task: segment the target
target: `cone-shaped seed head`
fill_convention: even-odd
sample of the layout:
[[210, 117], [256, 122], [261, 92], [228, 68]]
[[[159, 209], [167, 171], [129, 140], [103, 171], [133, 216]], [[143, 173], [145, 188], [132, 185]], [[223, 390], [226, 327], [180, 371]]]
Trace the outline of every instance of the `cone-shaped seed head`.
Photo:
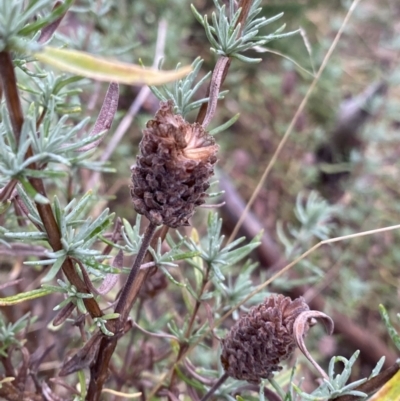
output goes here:
[[143, 138], [140, 144], [140, 152], [137, 158], [137, 163], [132, 170], [132, 178], [133, 184], [131, 192], [135, 210], [139, 213], [144, 215], [153, 223], [157, 225], [163, 224], [173, 228], [188, 224], [188, 219], [193, 215], [195, 207], [204, 203], [205, 193], [209, 186], [209, 180], [213, 173], [213, 167], [217, 160], [216, 155], [218, 148], [213, 137], [206, 133], [200, 124], [189, 124], [179, 115], [173, 114], [173, 101], [162, 102], [153, 120], [148, 122], [143, 132]]
[[301, 296], [293, 301], [288, 297], [281, 295], [272, 295], [265, 300], [263, 304], [251, 308], [249, 312], [238, 320], [222, 342], [222, 350], [221, 361], [228, 375], [239, 380], [246, 380], [252, 383], [259, 383], [261, 379], [272, 377], [272, 373], [282, 369], [279, 363], [291, 356], [296, 346], [293, 334], [293, 325], [295, 320], [301, 312], [308, 311], [309, 307]]

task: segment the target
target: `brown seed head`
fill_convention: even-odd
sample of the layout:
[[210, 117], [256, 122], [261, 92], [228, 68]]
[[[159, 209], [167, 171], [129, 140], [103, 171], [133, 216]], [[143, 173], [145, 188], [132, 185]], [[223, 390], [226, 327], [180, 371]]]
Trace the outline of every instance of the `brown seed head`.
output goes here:
[[290, 357], [296, 346], [293, 334], [293, 326], [296, 318], [303, 312], [310, 309], [301, 296], [293, 301], [288, 297], [281, 295], [273, 295], [265, 299], [263, 304], [251, 308], [249, 312], [238, 320], [222, 342], [222, 349], [221, 362], [228, 375], [239, 380], [246, 380], [252, 383], [259, 383], [261, 379], [270, 378], [273, 372], [281, 370], [280, 362]]
[[138, 213], [143, 214], [153, 223], [157, 225], [163, 224], [173, 228], [188, 224], [188, 219], [193, 215], [195, 207], [204, 203], [205, 192], [209, 186], [209, 180], [213, 173], [213, 167], [217, 160], [216, 155], [218, 148], [213, 137], [206, 133], [200, 124], [189, 124], [179, 115], [173, 114], [173, 101], [162, 102], [154, 118], [147, 123], [140, 146], [140, 153], [137, 158], [137, 163], [132, 170], [132, 180], [133, 184], [131, 192], [135, 209]]

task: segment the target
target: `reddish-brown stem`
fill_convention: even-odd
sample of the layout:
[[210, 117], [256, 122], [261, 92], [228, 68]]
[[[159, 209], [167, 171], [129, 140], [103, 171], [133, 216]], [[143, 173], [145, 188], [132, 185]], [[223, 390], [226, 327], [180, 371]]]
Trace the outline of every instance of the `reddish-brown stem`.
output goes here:
[[239, 8], [243, 8], [242, 9], [241, 13], [237, 22], [237, 26], [240, 22], [241, 26], [241, 30], [240, 33], [242, 33], [243, 29], [244, 29], [247, 18], [251, 7], [252, 1], [253, 0], [241, 0], [239, 4]]
[[0, 194], [0, 203], [6, 201], [11, 198], [12, 192], [14, 191], [16, 184], [17, 186], [18, 181], [14, 179], [13, 179], [10, 181], [1, 189]]
[[207, 110], [203, 120], [202, 125], [205, 129], [209, 124], [214, 116], [216, 111], [218, 98], [221, 86], [225, 78], [231, 61], [228, 57], [220, 57], [217, 61], [212, 76], [211, 83], [209, 87], [209, 100], [207, 104]]
[[[40, 37], [39, 38], [38, 42], [42, 44], [49, 40], [56, 30], [60, 24], [66, 13], [66, 12], [63, 14], [58, 18], [54, 21], [48, 25], [42, 28]], [[53, 10], [61, 6], [63, 2], [61, 1], [56, 1], [53, 7]]]
[[201, 400], [202, 401], [207, 401], [214, 393], [227, 379], [229, 377], [227, 373], [224, 373], [215, 383], [205, 395]]
[[43, 109], [39, 117], [36, 122], [36, 129], [38, 130], [40, 126], [42, 123], [47, 111], [47, 108], [43, 108]]
[[119, 321], [124, 322], [128, 316], [133, 304], [136, 294], [132, 292], [132, 287], [148, 249], [157, 227], [154, 223], [149, 223], [149, 224], [144, 235], [142, 243], [126, 282], [124, 286], [115, 309], [115, 313], [119, 313], [120, 317]]
[[[377, 375], [373, 377], [357, 387], [352, 390], [357, 391], [363, 392], [369, 395], [373, 394], [375, 392], [382, 387], [399, 371], [400, 367], [399, 363], [397, 362], [391, 366]], [[356, 401], [359, 397], [351, 395], [343, 395], [335, 399], [338, 401]]]
[[186, 339], [190, 336], [194, 322], [200, 306], [201, 305], [201, 301], [199, 300], [202, 296], [209, 281], [209, 279], [210, 265], [209, 264], [203, 277], [202, 286], [198, 295], [198, 298], [195, 305], [186, 333]]
[[111, 337], [105, 337], [102, 339], [97, 357], [90, 370], [91, 376], [86, 401], [98, 401], [105, 381], [108, 375], [108, 367], [112, 356], [115, 350], [121, 329], [124, 326], [137, 295], [140, 288], [136, 284], [137, 279], [140, 272], [140, 267], [144, 260], [150, 245], [154, 245], [153, 239], [157, 226], [150, 222], [144, 235], [140, 248], [119, 298], [114, 312], [120, 314], [119, 318], [109, 322], [108, 329], [115, 334]]
[[[214, 113], [212, 109], [216, 107], [220, 86], [221, 87], [225, 80], [230, 66], [230, 58], [223, 56], [218, 60], [214, 69], [211, 81], [207, 90], [206, 97], [210, 97], [209, 102], [203, 103], [199, 110], [196, 121], [204, 126], [208, 125], [212, 118]], [[240, 23], [241, 25], [241, 34], [249, 13], [252, 1], [253, 0], [240, 0], [238, 7], [243, 9], [242, 10], [236, 25]], [[216, 106], [213, 106], [214, 102]]]
[[[22, 127], [24, 119], [18, 91], [16, 78], [11, 56], [8, 52], [3, 52], [0, 52], [0, 80], [4, 89], [5, 97], [11, 123], [17, 143], [19, 142]], [[36, 203], [36, 206], [46, 231], [49, 243], [55, 252], [62, 249], [60, 231], [52, 211], [50, 204], [46, 204]], [[76, 287], [79, 292], [89, 293], [88, 289], [75, 270], [73, 263], [68, 257], [62, 267], [64, 273], [70, 282]], [[94, 298], [84, 299], [85, 305], [92, 317], [98, 317], [102, 316], [101, 310]], [[42, 180], [38, 178], [30, 178], [29, 181], [38, 193], [46, 197], [44, 185]], [[26, 158], [33, 156], [32, 148], [28, 148]], [[29, 166], [32, 169], [38, 169], [34, 163]]]
[[[46, 231], [49, 243], [55, 252], [62, 249], [61, 239], [61, 235], [50, 204], [46, 204], [36, 203], [36, 206]], [[75, 286], [79, 292], [90, 293], [85, 284], [79, 276], [75, 269], [73, 262], [70, 258], [66, 258], [66, 259], [62, 266], [62, 269], [69, 282]], [[84, 301], [86, 308], [92, 317], [101, 317], [103, 314], [97, 302], [94, 298], [85, 298]], [[37, 192], [46, 197], [46, 195], [42, 179], [32, 178], [31, 177], [30, 182]], [[32, 151], [29, 148], [28, 154]]]
[[[208, 102], [204, 103], [203, 103], [199, 110], [196, 120], [197, 123], [203, 124], [207, 114], [208, 108]], [[219, 85], [219, 87], [221, 87], [227, 75], [229, 69], [230, 63], [230, 61], [224, 65], [224, 69], [222, 73]], [[210, 97], [211, 88], [213, 84], [211, 80], [209, 86], [207, 90], [206, 97]], [[213, 70], [213, 77], [215, 76]], [[215, 68], [218, 68], [217, 64]]]
[[7, 107], [16, 141], [18, 144], [24, 119], [22, 109], [16, 84], [16, 78], [11, 56], [9, 52], [3, 51], [0, 54], [0, 77], [6, 101]]

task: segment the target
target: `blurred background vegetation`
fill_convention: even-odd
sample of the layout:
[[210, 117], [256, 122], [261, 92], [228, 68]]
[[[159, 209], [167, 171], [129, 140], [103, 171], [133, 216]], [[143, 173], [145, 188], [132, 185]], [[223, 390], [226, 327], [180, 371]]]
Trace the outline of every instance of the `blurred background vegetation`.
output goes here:
[[[253, 282], [259, 283], [281, 267], [279, 261], [305, 251], [315, 243], [315, 239], [297, 239], [297, 253], [290, 254], [277, 230], [279, 223], [286, 234], [291, 225], [300, 226], [295, 213], [297, 196], [301, 193], [300, 204], [312, 190], [320, 191], [334, 211], [334, 218], [324, 223], [332, 225], [331, 238], [398, 224], [400, 219], [400, 3], [396, 0], [362, 0], [352, 16], [318, 84], [252, 207], [251, 212], [271, 244], [264, 252], [276, 252], [276, 263], [267, 263], [256, 251], [252, 256], [260, 265], [252, 271]], [[249, 200], [323, 60], [352, 2], [345, 0], [324, 1], [320, 0], [267, 0], [262, 3], [264, 17], [271, 17], [283, 11], [285, 16], [271, 27], [271, 32], [285, 22], [289, 31], [301, 28], [301, 34], [268, 43], [268, 50], [256, 49], [247, 55], [263, 58], [259, 64], [246, 64], [234, 59], [223, 88], [230, 92], [219, 102], [217, 115], [210, 128], [216, 127], [240, 111], [240, 118], [233, 126], [218, 135], [220, 149], [218, 167], [222, 178], [234, 187], [234, 199]], [[326, 245], [316, 250], [288, 276], [275, 282], [269, 289], [292, 294], [305, 293], [308, 301], [318, 297], [323, 299], [325, 313], [336, 312], [348, 318], [366, 332], [371, 340], [379, 339], [392, 348], [378, 311], [378, 303], [384, 304], [393, 318], [398, 311], [400, 283], [400, 230], [395, 230]], [[199, 56], [205, 60], [200, 76], [212, 70], [216, 59], [209, 51], [210, 46], [202, 28], [190, 11], [190, 2], [182, 0], [88, 1], [76, 1], [73, 11], [67, 15], [56, 35], [68, 38], [73, 47], [96, 54], [110, 56], [137, 64], [152, 65], [160, 20], [166, 22], [167, 30], [163, 68], [172, 70], [179, 62], [186, 66]], [[103, 174], [97, 183], [100, 196], [107, 201], [112, 211], [134, 223], [135, 216], [130, 197], [130, 166], [134, 164], [142, 129], [158, 108], [158, 101], [150, 93], [123, 139], [110, 158], [110, 165], [117, 171]], [[357, 348], [341, 333], [332, 338], [323, 337], [322, 330], [315, 332], [315, 341], [309, 340], [322, 363], [334, 355], [350, 356]], [[80, 82], [83, 114], [97, 116], [107, 85]], [[339, 128], [343, 117], [354, 105], [350, 102], [375, 84], [382, 88], [358, 108], [364, 113], [360, 121], [341, 135]], [[138, 94], [140, 87], [122, 86], [118, 115], [113, 127], [117, 126]], [[239, 216], [230, 209], [228, 196], [223, 210], [225, 231], [228, 237]], [[355, 374], [365, 377], [375, 364], [362, 353]], [[200, 14], [210, 14], [214, 8], [213, 0], [192, 0]], [[207, 212], [200, 211], [195, 215], [193, 224], [200, 233], [205, 232]], [[112, 137], [112, 130], [100, 147], [106, 148]], [[199, 96], [205, 96], [206, 84], [199, 92]], [[327, 152], [333, 160], [321, 159]]]
[[[394, 0], [362, 0], [353, 14], [305, 110], [296, 121], [295, 128], [255, 201], [251, 211], [283, 255], [284, 249], [276, 234], [277, 223], [282, 222], [284, 228], [296, 221], [294, 211], [297, 194], [320, 190], [336, 208], [333, 237], [389, 226], [399, 221], [400, 131], [400, 4]], [[302, 34], [268, 43], [269, 52], [249, 54], [263, 59], [259, 64], [246, 64], [234, 59], [223, 88], [230, 91], [220, 104], [213, 125], [218, 126], [240, 111], [240, 118], [232, 127], [218, 136], [220, 151], [218, 165], [245, 202], [249, 199], [294, 115], [344, 18], [351, 2], [346, 0], [324, 1], [319, 0], [275, 1], [263, 1], [263, 13], [267, 18], [283, 11], [287, 31], [301, 28]], [[63, 25], [64, 32], [71, 38], [71, 29], [76, 35], [76, 47], [98, 54], [112, 55], [130, 62], [152, 65], [159, 21], [164, 19], [168, 25], [163, 68], [172, 69], [180, 61], [184, 66], [200, 55], [205, 61], [201, 73], [212, 70], [215, 60], [202, 28], [194, 18], [188, 1], [168, 0], [124, 1], [117, 2], [81, 1], [77, 5], [91, 8], [93, 12], [77, 13], [69, 17]], [[315, 270], [303, 265], [298, 268], [302, 278], [312, 277], [314, 281], [307, 291], [311, 297], [322, 293], [327, 314], [332, 307], [357, 323], [370, 334], [388, 342], [378, 311], [378, 303], [383, 303], [393, 315], [398, 311], [399, 289], [400, 231], [392, 231], [324, 246], [309, 256], [309, 266], [317, 267], [320, 278], [316, 279]], [[370, 114], [365, 124], [347, 132], [346, 136], [355, 142], [347, 156], [344, 176], [327, 184], [321, 181], [321, 168], [317, 156], [319, 147], [335, 148], [334, 132], [340, 118], [341, 105], [363, 92], [375, 83], [383, 83], [387, 87], [364, 108]], [[133, 221], [134, 215], [129, 193], [129, 166], [134, 163], [142, 128], [157, 108], [158, 102], [150, 95], [110, 160], [117, 173], [104, 175], [100, 186], [103, 193], [109, 196], [112, 209]], [[349, 357], [355, 348], [340, 341], [340, 336], [325, 346], [322, 341], [317, 345], [325, 358], [339, 353]], [[123, 87], [120, 102], [120, 117], [138, 94], [139, 87]], [[193, 0], [194, 4], [201, 14], [210, 14], [214, 6], [212, 0]], [[200, 211], [195, 217], [195, 226], [200, 228], [206, 214]], [[269, 267], [261, 265], [254, 281]], [[275, 289], [282, 289], [283, 283], [278, 281]], [[277, 30], [282, 19], [271, 27]], [[229, 221], [224, 222], [229, 236]], [[90, 90], [82, 94], [90, 99]], [[90, 26], [90, 40], [85, 39]]]

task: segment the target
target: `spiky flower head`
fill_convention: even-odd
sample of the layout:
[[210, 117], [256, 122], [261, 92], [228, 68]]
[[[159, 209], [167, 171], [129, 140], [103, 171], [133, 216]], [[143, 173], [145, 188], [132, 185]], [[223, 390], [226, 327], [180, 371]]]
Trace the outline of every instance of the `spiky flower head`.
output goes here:
[[176, 115], [173, 111], [174, 105], [172, 101], [162, 102], [153, 120], [149, 121], [144, 130], [136, 165], [132, 168], [132, 179], [133, 185], [131, 191], [134, 207], [137, 212], [144, 215], [153, 223], [157, 225], [163, 224], [173, 228], [189, 224], [188, 219], [193, 215], [195, 207], [204, 203], [205, 193], [209, 186], [209, 180], [213, 173], [213, 167], [217, 160], [216, 154], [218, 149], [213, 137], [204, 131], [203, 127], [199, 123], [190, 124], [183, 119], [181, 115]]
[[271, 378], [273, 373], [282, 369], [279, 363], [291, 356], [296, 346], [293, 330], [293, 326], [296, 319], [302, 312], [310, 310], [302, 296], [293, 301], [288, 297], [281, 295], [271, 295], [261, 304], [250, 309], [248, 313], [239, 319], [222, 342], [222, 349], [221, 362], [227, 374], [232, 377], [239, 380], [246, 380], [252, 383], [259, 383], [261, 379]]

